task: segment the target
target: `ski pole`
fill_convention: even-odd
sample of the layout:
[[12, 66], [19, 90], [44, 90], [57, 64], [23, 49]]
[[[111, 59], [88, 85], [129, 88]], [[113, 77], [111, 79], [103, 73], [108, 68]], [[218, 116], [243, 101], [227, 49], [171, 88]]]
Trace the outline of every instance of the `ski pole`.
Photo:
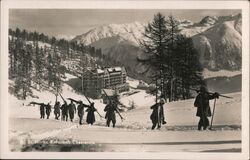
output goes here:
[[214, 101], [213, 112], [211, 122], [210, 129], [209, 127], [210, 131], [212, 129], [212, 125], [215, 111], [216, 99], [215, 97]]
[[158, 121], [158, 127], [161, 127], [161, 120], [160, 109], [161, 109], [159, 105], [156, 105], [159, 107], [157, 107]]

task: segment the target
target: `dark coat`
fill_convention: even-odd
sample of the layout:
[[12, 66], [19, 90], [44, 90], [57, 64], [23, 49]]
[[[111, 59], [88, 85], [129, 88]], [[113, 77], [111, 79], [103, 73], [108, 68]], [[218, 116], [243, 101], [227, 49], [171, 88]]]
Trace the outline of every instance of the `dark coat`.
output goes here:
[[159, 116], [162, 114], [159, 114], [161, 109], [160, 105], [157, 103], [155, 104], [149, 108], [153, 110], [150, 116], [150, 118], [153, 124], [158, 123], [158, 122], [160, 118]]
[[56, 103], [54, 106], [54, 113], [57, 114], [55, 113], [60, 113], [60, 103]]
[[95, 121], [95, 117], [94, 112], [97, 111], [95, 107], [93, 106], [89, 106], [87, 110], [86, 111], [87, 113], [88, 111], [87, 116], [86, 122], [89, 124], [93, 124]]
[[117, 111], [117, 107], [113, 104], [109, 104], [105, 106], [107, 107], [104, 108], [105, 113], [106, 112], [105, 117], [106, 118], [104, 119], [111, 120], [115, 121], [116, 119], [116, 117], [115, 112], [119, 112]]
[[209, 100], [212, 99], [217, 98], [213, 95], [209, 95], [208, 93], [199, 93], [195, 100], [194, 105], [196, 108], [197, 106], [197, 111], [196, 116], [198, 117], [202, 117], [203, 115], [207, 117], [210, 117], [211, 115], [211, 110], [209, 104]]
[[76, 108], [75, 104], [71, 103], [68, 105], [69, 111], [70, 114], [74, 114], [76, 112]]
[[80, 104], [79, 104], [77, 108], [78, 114], [80, 116], [84, 115], [84, 107], [88, 107], [88, 106], [82, 103]]
[[45, 113], [45, 106], [46, 105], [42, 104], [40, 106], [40, 114], [44, 115]]
[[62, 110], [62, 114], [67, 115], [68, 115], [68, 105], [67, 104], [63, 104], [60, 109]]
[[45, 106], [46, 110], [46, 114], [49, 115], [51, 111], [51, 104], [50, 106], [49, 104]]

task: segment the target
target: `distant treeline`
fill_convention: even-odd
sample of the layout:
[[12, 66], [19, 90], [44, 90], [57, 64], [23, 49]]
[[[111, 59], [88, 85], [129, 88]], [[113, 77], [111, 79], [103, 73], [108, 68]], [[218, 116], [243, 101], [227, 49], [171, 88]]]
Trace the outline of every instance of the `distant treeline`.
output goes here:
[[[71, 57], [75, 56], [73, 54], [73, 53], [78, 52], [89, 53], [91, 56], [96, 57], [101, 57], [101, 49], [96, 49], [96, 48], [91, 46], [87, 46], [81, 43], [77, 43], [76, 41], [70, 41], [63, 39], [58, 39], [53, 36], [51, 37], [43, 33], [35, 32], [37, 31], [29, 32], [26, 30], [25, 29], [21, 30], [18, 28], [14, 29], [16, 30], [9, 29], [9, 35], [14, 37], [19, 38], [25, 41], [31, 41], [35, 42], [39, 41], [41, 42], [50, 44], [52, 46], [56, 46], [60, 49], [66, 51], [66, 56]], [[72, 50], [73, 50], [73, 52], [69, 51]]]

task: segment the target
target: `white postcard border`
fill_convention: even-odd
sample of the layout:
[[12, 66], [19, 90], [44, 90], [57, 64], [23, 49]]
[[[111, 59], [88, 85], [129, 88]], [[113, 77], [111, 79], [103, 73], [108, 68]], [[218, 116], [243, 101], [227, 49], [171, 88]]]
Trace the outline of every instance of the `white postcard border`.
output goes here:
[[[249, 2], [247, 1], [138, 1], [82, 1], [74, 0], [76, 1], [56, 0], [52, 1], [46, 0], [37, 1], [19, 0], [8, 0], [10, 1], [3, 0], [1, 6], [1, 118], [1, 158], [63, 158], [65, 159], [70, 158], [80, 159], [84, 158], [91, 159], [96, 159], [100, 158], [105, 159], [112, 159], [116, 158], [126, 159], [130, 158], [147, 159], [203, 159], [248, 159], [249, 153]], [[202, 153], [180, 152], [151, 153], [139, 152], [125, 152], [121, 153], [117, 152], [97, 152], [93, 153], [87, 152], [73, 152], [69, 153], [61, 152], [45, 152], [9, 152], [8, 135], [8, 93], [8, 40], [9, 9], [40, 9], [48, 8], [55, 9], [129, 9], [242, 9], [242, 65], [243, 63], [242, 70], [242, 153]]]

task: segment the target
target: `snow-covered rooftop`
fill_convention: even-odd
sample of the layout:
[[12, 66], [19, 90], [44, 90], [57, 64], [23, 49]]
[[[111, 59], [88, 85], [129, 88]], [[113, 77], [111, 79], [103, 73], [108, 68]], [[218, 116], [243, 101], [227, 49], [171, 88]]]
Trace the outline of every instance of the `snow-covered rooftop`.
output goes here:
[[98, 75], [99, 74], [104, 73], [104, 70], [98, 69], [97, 70]]
[[122, 71], [122, 67], [114, 67], [110, 68], [107, 68], [108, 72], [118, 72]]
[[[115, 95], [115, 90], [109, 89], [103, 89], [106, 93], [108, 96], [112, 96]], [[102, 90], [102, 94], [106, 94], [103, 92]]]
[[115, 71], [121, 71], [122, 70], [121, 67], [115, 67]]

